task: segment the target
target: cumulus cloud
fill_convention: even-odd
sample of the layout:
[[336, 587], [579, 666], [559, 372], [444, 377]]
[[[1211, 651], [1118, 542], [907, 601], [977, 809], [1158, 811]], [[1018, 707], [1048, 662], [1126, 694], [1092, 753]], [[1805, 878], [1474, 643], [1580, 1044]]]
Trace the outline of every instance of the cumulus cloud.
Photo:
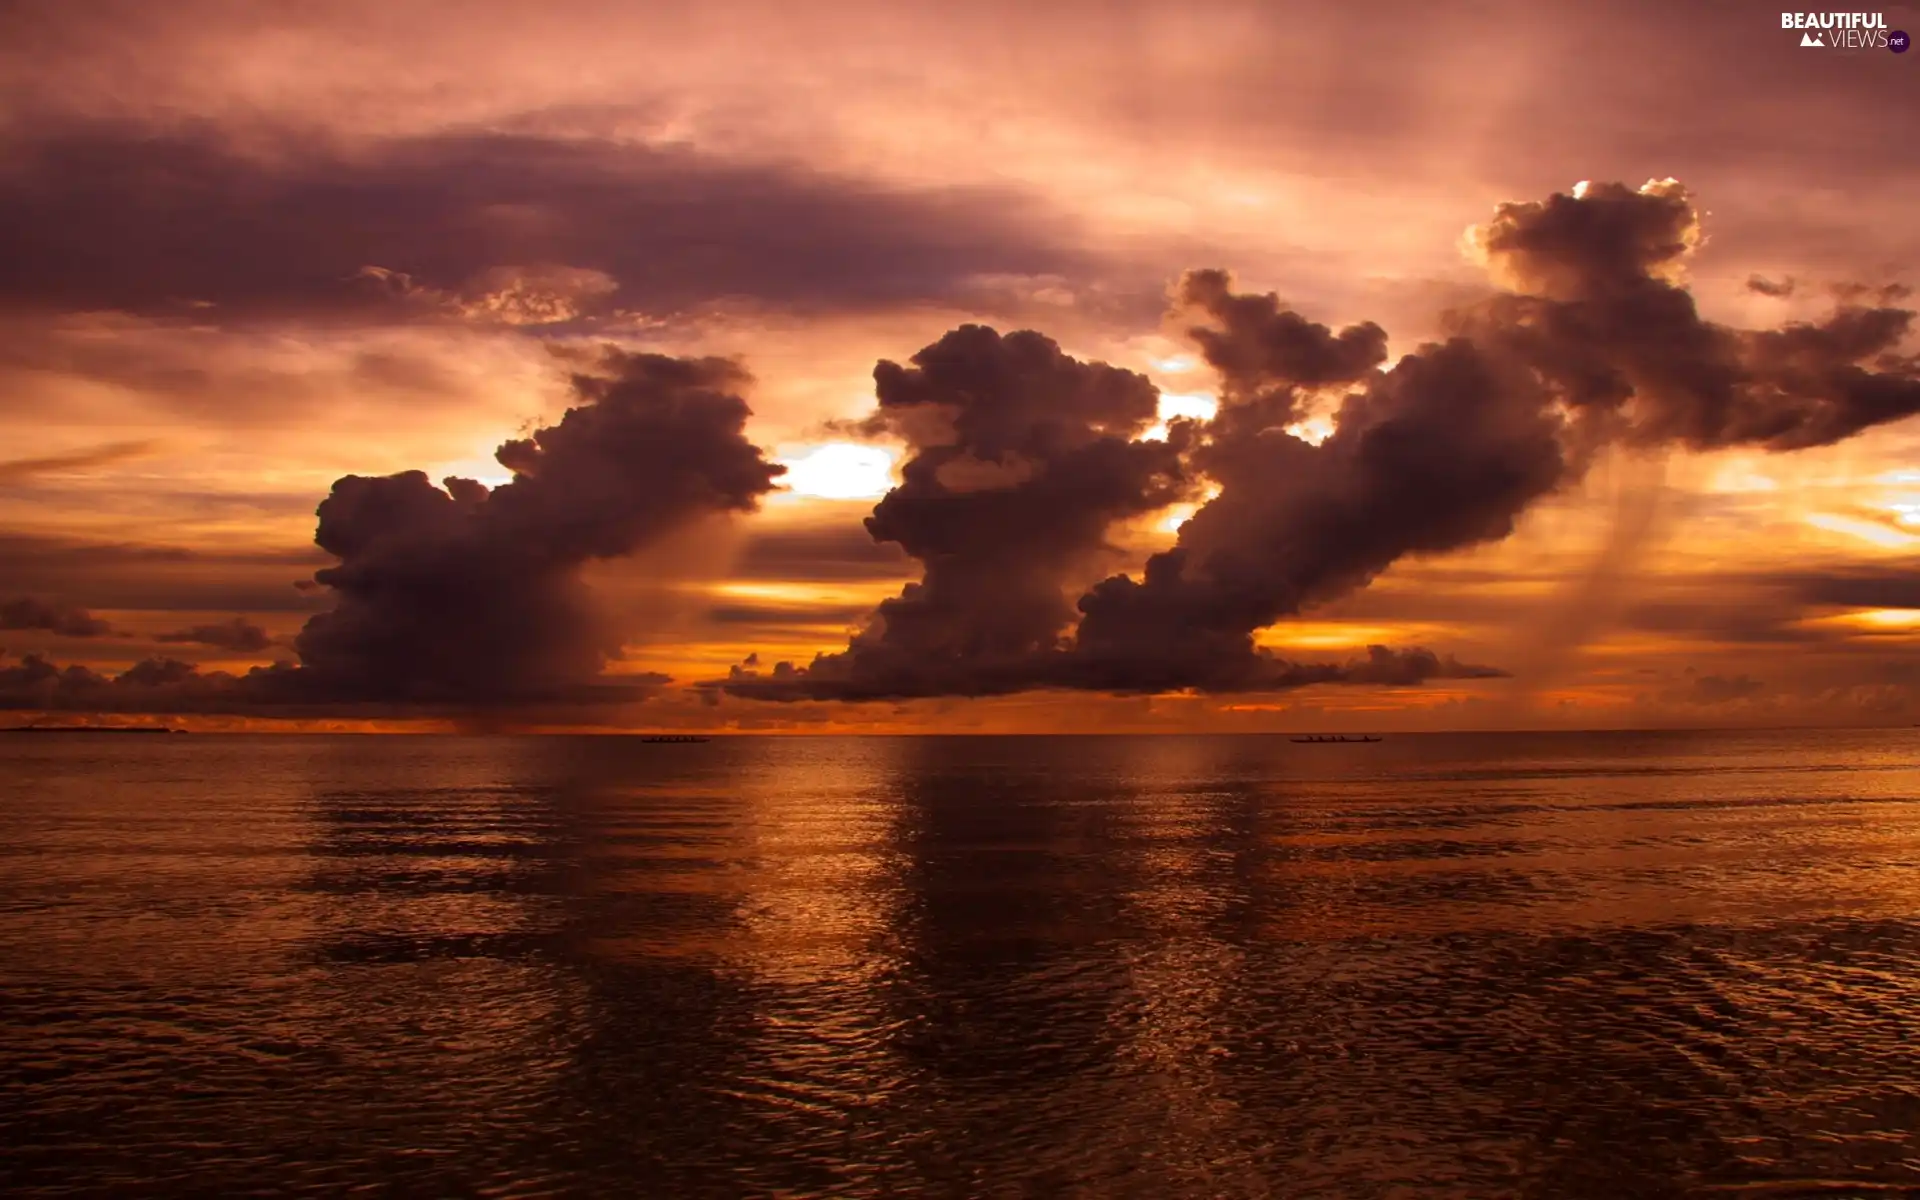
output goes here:
[[[965, 325], [874, 374], [877, 406], [856, 432], [906, 444], [900, 480], [864, 522], [872, 556], [821, 530], [760, 544], [749, 555], [777, 561], [825, 537], [847, 578], [878, 578], [908, 563], [920, 576], [861, 619], [845, 648], [805, 664], [746, 662], [707, 690], [781, 701], [995, 695], [1032, 689], [1262, 691], [1338, 682], [1390, 686], [1501, 673], [1427, 650], [1378, 647], [1343, 663], [1293, 663], [1258, 644], [1261, 630], [1359, 590], [1399, 562], [1504, 540], [1533, 506], [1579, 480], [1607, 445], [1787, 451], [1829, 444], [1920, 410], [1920, 359], [1902, 349], [1913, 319], [1892, 290], [1844, 292], [1826, 320], [1740, 330], [1703, 319], [1685, 285], [1687, 258], [1704, 236], [1691, 194], [1670, 179], [1636, 189], [1601, 183], [1536, 202], [1504, 204], [1466, 239], [1500, 290], [1444, 318], [1448, 335], [1387, 363], [1385, 330], [1369, 321], [1337, 331], [1290, 310], [1275, 294], [1241, 293], [1223, 270], [1192, 271], [1174, 289], [1176, 312], [1222, 383], [1215, 417], [1171, 421], [1164, 439], [1147, 438], [1160, 398], [1145, 376], [1070, 355], [1046, 335]], [[109, 701], [171, 688], [195, 703], [223, 688], [250, 701], [468, 705], [632, 696], [635, 679], [607, 673], [623, 639], [590, 597], [581, 572], [593, 561], [628, 557], [711, 516], [752, 511], [781, 471], [744, 437], [746, 377], [730, 362], [609, 352], [572, 381], [579, 403], [553, 426], [499, 448], [513, 481], [497, 487], [415, 473], [340, 479], [318, 511], [317, 544], [338, 561], [313, 577], [333, 607], [310, 620], [295, 642], [300, 662], [230, 679], [144, 664], [113, 680], [21, 665], [14, 686]], [[1137, 575], [1108, 572], [1117, 528], [1202, 493], [1211, 496]], [[1316, 443], [1290, 431], [1307, 409], [1331, 408], [1332, 433]], [[1706, 687], [1735, 699], [1753, 690], [1742, 676]]]
[[1826, 321], [1758, 331], [1729, 328], [1703, 319], [1682, 282], [1686, 256], [1701, 241], [1699, 214], [1688, 190], [1666, 179], [1635, 189], [1608, 183], [1540, 202], [1504, 205], [1471, 239], [1497, 278], [1514, 290], [1458, 320], [1461, 333], [1542, 377], [1551, 399], [1565, 408], [1590, 436], [1644, 445], [1680, 444], [1697, 450], [1746, 445], [1785, 451], [1823, 445], [1920, 410], [1920, 366], [1896, 353], [1911, 327], [1913, 312], [1893, 307], [1894, 296], [1874, 293], [1844, 300]]
[[1234, 293], [1232, 276], [1220, 269], [1188, 271], [1174, 290], [1175, 301], [1184, 313], [1209, 318], [1206, 323], [1191, 325], [1187, 330], [1221, 378], [1225, 400], [1242, 404], [1255, 403], [1281, 389], [1280, 396], [1291, 401], [1296, 388], [1350, 384], [1387, 360], [1387, 334], [1379, 325], [1367, 321], [1336, 333], [1282, 306], [1278, 295]]
[[[334, 605], [308, 621], [294, 642], [300, 662], [256, 669], [243, 676], [203, 674], [173, 660], [154, 660], [111, 678], [30, 658], [0, 679], [4, 702], [17, 706], [126, 707], [144, 703], [193, 709], [254, 704], [362, 704], [472, 706], [634, 698], [665, 682], [658, 674], [605, 674], [624, 639], [593, 601], [581, 573], [590, 562], [632, 555], [706, 517], [753, 511], [782, 471], [745, 438], [747, 374], [732, 361], [631, 354], [608, 348], [571, 379], [578, 403], [554, 424], [500, 446], [496, 458], [514, 477], [496, 488], [454, 477], [437, 486], [418, 470], [382, 477], [344, 476], [318, 508], [315, 542], [338, 562], [313, 574]], [[239, 620], [162, 636], [238, 650], [254, 650], [265, 632]], [[21, 620], [76, 620], [47, 607], [22, 607]]]
[[[1035, 686], [1037, 665], [1055, 658], [1073, 614], [1065, 583], [1092, 567], [1114, 522], [1158, 510], [1188, 494], [1179, 435], [1165, 442], [1138, 439], [1156, 417], [1158, 392], [1144, 376], [1105, 364], [1075, 359], [1038, 332], [1002, 333], [968, 324], [917, 352], [907, 365], [883, 360], [874, 371], [879, 406], [865, 431], [899, 437], [911, 450], [901, 467], [901, 483], [881, 500], [865, 523], [873, 541], [896, 544], [924, 567], [922, 578], [882, 605], [844, 653], [816, 658], [799, 694], [855, 697], [995, 693]], [[729, 686], [745, 694], [785, 694], [787, 680], [762, 686], [744, 676]]]
[[591, 561], [625, 557], [706, 516], [753, 511], [781, 471], [744, 437], [746, 374], [731, 361], [623, 353], [609, 348], [589, 372], [572, 377], [579, 402], [554, 425], [500, 446], [496, 457], [514, 479], [495, 488], [455, 477], [436, 487], [423, 472], [340, 479], [318, 509], [317, 544], [340, 561], [315, 573], [315, 580], [333, 593], [335, 607], [310, 619], [297, 638], [299, 689], [331, 697], [386, 701], [513, 702], [562, 696], [595, 683], [623, 640], [595, 606], [579, 573]]
[[[1115, 574], [1079, 597], [1077, 628], [1056, 620], [1061, 573], [1003, 570], [985, 553], [957, 556], [942, 542], [904, 540], [887, 515], [926, 499], [938, 513], [968, 512], [969, 545], [1028, 546], [1030, 507], [968, 508], [960, 490], [923, 468], [881, 502], [869, 532], [900, 543], [926, 566], [925, 580], [882, 606], [845, 652], [763, 672], [739, 671], [725, 685], [740, 694], [777, 697], [975, 694], [1051, 685], [1126, 690], [1253, 690], [1335, 679], [1489, 673], [1413, 651], [1401, 671], [1380, 666], [1309, 668], [1279, 661], [1255, 644], [1256, 632], [1361, 587], [1400, 560], [1504, 540], [1528, 508], [1583, 476], [1596, 450], [1609, 443], [1791, 450], [1827, 444], [1920, 410], [1920, 360], [1898, 353], [1913, 316], [1882, 295], [1846, 299], [1827, 321], [1756, 332], [1705, 321], [1685, 287], [1686, 258], [1703, 241], [1700, 214], [1685, 187], [1666, 179], [1642, 187], [1588, 183], [1543, 201], [1504, 204], [1465, 240], [1502, 290], [1488, 301], [1449, 315], [1450, 338], [1421, 346], [1385, 370], [1385, 331], [1369, 322], [1336, 332], [1283, 307], [1276, 295], [1239, 294], [1224, 271], [1190, 272], [1174, 291], [1179, 315], [1204, 318], [1190, 333], [1222, 380], [1219, 412], [1209, 422], [1176, 422], [1152, 480], [1210, 480], [1218, 492], [1180, 527], [1176, 546], [1149, 559], [1140, 578]], [[1038, 415], [1077, 411], [1031, 381], [985, 375], [959, 392], [958, 409]], [[1338, 392], [1333, 433], [1317, 445], [1288, 431], [1310, 397]], [[1042, 496], [1061, 468], [1047, 457], [1020, 454], [1021, 475], [988, 495]], [[1039, 614], [1023, 637], [999, 641], [967, 634], [1004, 615], [994, 598], [1020, 596], [1018, 611]], [[1080, 507], [1075, 546], [1095, 545], [1107, 524], [1141, 508], [1123, 503]], [[1009, 469], [1009, 446], [998, 440], [967, 456]], [[1122, 495], [1140, 503], [1172, 496], [1137, 479]], [[882, 417], [889, 411], [885, 383], [901, 369], [882, 363]], [[949, 638], [922, 638], [930, 611]], [[954, 457], [967, 439], [955, 435], [940, 444]], [[979, 343], [996, 336], [973, 328], [958, 332]]]

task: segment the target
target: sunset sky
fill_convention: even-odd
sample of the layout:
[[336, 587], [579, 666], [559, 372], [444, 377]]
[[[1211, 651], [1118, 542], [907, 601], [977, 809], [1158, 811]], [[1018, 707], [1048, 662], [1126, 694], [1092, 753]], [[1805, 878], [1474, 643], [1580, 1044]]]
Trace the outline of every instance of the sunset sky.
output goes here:
[[[792, 731], [1376, 730], [1920, 722], [1920, 420], [1920, 349], [1901, 284], [1920, 284], [1920, 53], [1807, 48], [1760, 4], [757, 3], [68, 1], [0, 6], [0, 702], [20, 716], [158, 713], [215, 727], [289, 722]], [[1912, 10], [1885, 9], [1887, 28], [1920, 29]]]

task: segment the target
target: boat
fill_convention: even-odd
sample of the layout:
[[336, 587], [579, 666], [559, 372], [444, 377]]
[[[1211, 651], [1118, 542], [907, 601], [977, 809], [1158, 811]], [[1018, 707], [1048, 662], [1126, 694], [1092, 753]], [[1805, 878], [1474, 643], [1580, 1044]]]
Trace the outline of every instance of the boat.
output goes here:
[[1375, 743], [1381, 741], [1380, 737], [1372, 736], [1350, 737], [1342, 735], [1312, 735], [1301, 737], [1294, 737], [1290, 740], [1295, 743], [1306, 744], [1361, 743]]
[[709, 737], [701, 735], [649, 735], [642, 738], [645, 743], [670, 743], [674, 744], [693, 743], [702, 743], [710, 741]]

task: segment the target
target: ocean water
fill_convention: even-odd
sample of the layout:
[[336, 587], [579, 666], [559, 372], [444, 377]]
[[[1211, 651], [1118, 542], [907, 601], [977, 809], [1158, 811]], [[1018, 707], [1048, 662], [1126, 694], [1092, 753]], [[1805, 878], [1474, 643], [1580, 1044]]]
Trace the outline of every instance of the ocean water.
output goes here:
[[604, 738], [0, 737], [0, 1188], [9, 1195], [395, 1194], [399, 1195], [1632, 1197], [1920, 1195], [1920, 729], [1872, 732], [1405, 736], [1374, 745], [1298, 746], [1282, 737], [727, 739], [687, 746]]

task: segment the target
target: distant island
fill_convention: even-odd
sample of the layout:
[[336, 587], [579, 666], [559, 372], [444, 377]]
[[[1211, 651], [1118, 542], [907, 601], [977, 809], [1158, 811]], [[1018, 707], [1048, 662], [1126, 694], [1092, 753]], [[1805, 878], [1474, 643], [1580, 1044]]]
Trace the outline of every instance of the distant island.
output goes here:
[[0, 733], [90, 733], [113, 734], [186, 734], [188, 730], [170, 727], [138, 726], [29, 725], [0, 728]]

